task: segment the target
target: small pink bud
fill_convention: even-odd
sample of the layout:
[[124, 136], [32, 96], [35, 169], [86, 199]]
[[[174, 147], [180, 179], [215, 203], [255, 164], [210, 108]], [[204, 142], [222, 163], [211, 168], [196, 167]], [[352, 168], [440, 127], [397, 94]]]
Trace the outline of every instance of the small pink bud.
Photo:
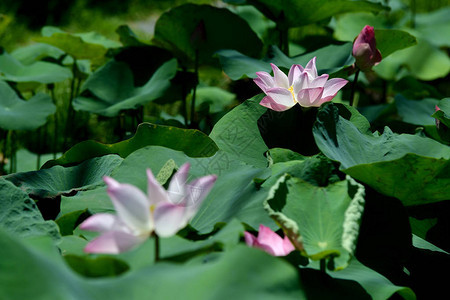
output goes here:
[[245, 240], [248, 246], [261, 249], [270, 254], [274, 256], [286, 256], [291, 252], [295, 250], [295, 248], [286, 235], [283, 239], [277, 234], [268, 227], [260, 224], [259, 232], [257, 237], [248, 232], [244, 232]]
[[[435, 119], [437, 129], [441, 128], [440, 127], [440, 121], [439, 119]], [[441, 110], [436, 104], [435, 106], [435, 112], [437, 112], [437, 111]]]
[[355, 64], [360, 70], [365, 71], [370, 70], [373, 66], [377, 65], [382, 59], [381, 53], [376, 47], [376, 43], [374, 29], [373, 27], [366, 25], [359, 34], [355, 40], [353, 46], [353, 51], [352, 53], [356, 60]]

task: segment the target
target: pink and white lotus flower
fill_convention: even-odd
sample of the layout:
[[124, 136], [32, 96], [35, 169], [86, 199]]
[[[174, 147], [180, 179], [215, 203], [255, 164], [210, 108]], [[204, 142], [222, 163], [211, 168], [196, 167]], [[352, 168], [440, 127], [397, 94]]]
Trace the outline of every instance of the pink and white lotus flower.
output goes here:
[[107, 192], [111, 199], [117, 214], [116, 215], [101, 213], [91, 216], [80, 225], [80, 229], [100, 232], [100, 236], [89, 242], [85, 248], [85, 252], [92, 253], [105, 253], [116, 254], [126, 251], [143, 242], [154, 233], [160, 237], [169, 237], [174, 235], [181, 229], [185, 227], [194, 216], [216, 180], [215, 174], [202, 177], [187, 183], [187, 179], [190, 164], [186, 163], [174, 174], [167, 191], [160, 185], [153, 175], [150, 169], [147, 169], [148, 184], [147, 195], [138, 188], [130, 184], [122, 184], [110, 177], [104, 177], [107, 187]]
[[253, 80], [262, 90], [266, 95], [259, 104], [276, 111], [284, 111], [292, 107], [297, 103], [304, 107], [318, 107], [322, 104], [333, 99], [341, 88], [347, 84], [347, 80], [339, 78], [335, 78], [328, 80], [329, 74], [318, 75], [316, 67], [316, 57], [313, 57], [304, 68], [300, 65], [296, 64], [292, 65], [287, 77], [276, 65], [271, 64], [274, 75], [273, 78], [268, 72], [256, 72], [258, 77]]

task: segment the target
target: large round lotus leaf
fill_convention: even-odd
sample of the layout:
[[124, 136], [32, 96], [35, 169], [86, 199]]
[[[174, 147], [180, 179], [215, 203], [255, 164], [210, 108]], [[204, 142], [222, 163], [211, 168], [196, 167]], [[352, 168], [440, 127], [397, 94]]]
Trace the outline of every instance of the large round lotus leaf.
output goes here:
[[25, 65], [29, 65], [44, 58], [50, 57], [56, 60], [60, 58], [64, 53], [63, 51], [53, 46], [47, 44], [39, 43], [35, 43], [30, 45], [18, 48], [11, 52], [11, 56]]
[[426, 125], [435, 126], [435, 120], [432, 116], [435, 111], [435, 107], [440, 102], [437, 99], [427, 98], [419, 100], [410, 100], [406, 98], [399, 94], [395, 98], [395, 105], [397, 109], [397, 112], [403, 122], [418, 125]]
[[415, 29], [423, 36], [428, 37], [428, 38], [432, 44], [438, 47], [450, 47], [450, 41], [448, 37], [450, 35], [450, 22], [448, 21], [448, 17], [450, 13], [450, 8], [447, 1], [447, 6], [435, 11], [426, 13], [417, 14], [415, 17]]
[[367, 1], [332, 0], [317, 0], [313, 1], [309, 0], [249, 0], [248, 3], [253, 5], [257, 8], [268, 18], [278, 23], [286, 28], [297, 27], [317, 22], [329, 18], [338, 14], [349, 12], [366, 11], [375, 13], [387, 8], [380, 4]]
[[25, 192], [15, 186], [10, 182], [0, 177], [0, 205], [2, 208], [0, 211], [0, 229], [1, 229], [17, 237], [50, 236], [55, 239], [59, 239], [60, 235], [56, 225], [53, 221], [45, 221], [35, 203]]
[[56, 27], [47, 26], [42, 28], [42, 36], [35, 39], [39, 42], [50, 44], [62, 50], [66, 53], [77, 59], [99, 59], [105, 55], [107, 49], [119, 47], [122, 45], [119, 42], [107, 39], [107, 38], [95, 32], [80, 33], [76, 34], [67, 33]]
[[24, 65], [4, 50], [2, 54], [0, 48], [0, 79], [16, 82], [36, 82], [45, 84], [59, 82], [63, 81], [72, 77], [71, 71], [67, 68], [52, 63], [39, 61], [28, 65]]
[[257, 121], [267, 109], [259, 104], [263, 95], [257, 95], [233, 109], [218, 121], [210, 134], [210, 138], [214, 141], [229, 161], [237, 160], [242, 161], [251, 165], [259, 167], [263, 167], [267, 166], [267, 161], [264, 154], [268, 149], [259, 131]]
[[95, 97], [80, 96], [74, 99], [73, 105], [76, 110], [82, 110], [91, 112], [110, 117], [118, 115], [123, 110], [134, 109], [144, 104], [161, 97], [170, 86], [170, 80], [175, 76], [177, 69], [177, 64], [175, 58], [160, 66], [150, 79], [141, 87], [134, 87], [133, 82], [133, 75], [128, 67], [125, 63], [112, 60], [92, 74], [86, 81], [82, 87], [82, 91], [90, 91]]
[[70, 167], [54, 166], [51, 168], [34, 171], [6, 175], [4, 178], [12, 183], [27, 193], [28, 195], [38, 197], [38, 199], [49, 198], [54, 198], [61, 195], [66, 195], [73, 194], [81, 190], [89, 190], [103, 184], [102, 178], [109, 175], [113, 169], [117, 167], [123, 160], [122, 158], [117, 155], [112, 154], [90, 159], [76, 166]]
[[294, 64], [300, 64], [304, 66], [314, 57], [316, 57], [316, 62], [319, 74], [336, 72], [347, 66], [351, 65], [355, 61], [351, 53], [352, 43], [346, 43], [342, 45], [331, 45], [324, 47], [312, 52], [293, 57], [288, 57], [275, 46], [271, 47], [267, 56], [261, 60], [249, 57], [235, 50], [228, 49], [226, 50], [221, 50], [217, 52], [220, 62], [225, 73], [233, 80], [237, 80], [245, 76], [252, 78], [256, 78], [256, 73], [261, 71], [272, 72], [270, 63], [275, 63], [278, 67], [282, 67], [289, 69]]
[[346, 267], [355, 249], [359, 231], [359, 225], [364, 207], [364, 201], [365, 192], [364, 187], [349, 177], [345, 180], [334, 183], [324, 187], [320, 187], [288, 175], [280, 178], [273, 186], [265, 203], [265, 208], [269, 213], [281, 226], [295, 246], [311, 259], [318, 260], [334, 258], [334, 267], [339, 270]]
[[378, 134], [363, 133], [350, 121], [340, 116], [337, 106], [331, 103], [323, 106], [319, 112], [316, 123], [313, 128], [314, 137], [319, 148], [326, 156], [341, 163], [341, 169], [352, 177], [369, 185], [384, 194], [400, 199], [406, 205], [417, 205], [450, 199], [450, 147], [428, 138], [417, 135], [403, 134], [395, 134], [386, 126], [382, 135]]
[[[243, 245], [238, 245], [229, 251], [215, 255], [201, 255], [182, 264], [162, 261], [155, 264], [148, 262], [138, 269], [129, 271], [121, 276], [101, 279], [83, 277], [71, 270], [55, 246], [48, 240], [41, 239], [32, 241], [25, 241], [0, 230], [0, 297], [4, 299], [108, 299], [112, 300], [125, 299], [182, 299], [192, 300], [221, 299], [265, 299], [269, 300], [282, 299], [288, 300], [305, 298], [296, 269], [284, 260], [271, 256], [258, 249], [253, 249]], [[20, 284], [16, 281], [20, 277]]]
[[213, 61], [213, 55], [217, 50], [224, 49], [234, 49], [249, 56], [255, 57], [259, 56], [262, 48], [262, 43], [246, 22], [238, 16], [226, 9], [222, 9], [204, 5], [185, 4], [177, 7], [163, 14], [156, 22], [154, 40], [165, 48], [170, 50], [181, 60], [184, 65], [194, 62], [197, 50], [199, 63], [207, 63]]
[[49, 95], [38, 93], [30, 99], [26, 101], [19, 98], [15, 92], [6, 82], [0, 81], [0, 128], [8, 130], [30, 130], [35, 129], [46, 123], [47, 117], [55, 112], [56, 108]]
[[48, 168], [57, 165], [71, 165], [76, 164], [88, 159], [109, 154], [117, 154], [124, 158], [140, 148], [151, 145], [157, 145], [181, 151], [192, 157], [204, 157], [211, 156], [217, 152], [218, 148], [214, 141], [202, 132], [198, 130], [190, 129], [183, 129], [174, 127], [145, 123], [139, 125], [135, 134], [132, 138], [113, 144], [104, 144], [91, 140], [80, 142], [63, 154], [63, 156], [55, 160], [51, 160], [44, 164], [43, 168]]
[[[417, 37], [417, 45], [394, 53], [392, 55], [385, 59], [378, 65], [374, 67], [374, 71], [384, 79], [398, 79], [403, 77], [409, 73], [420, 80], [432, 80], [444, 77], [450, 72], [450, 59], [446, 53], [431, 43], [427, 37], [418, 36], [413, 30], [407, 30]], [[417, 59], [419, 57], [422, 59]], [[403, 70], [402, 72], [398, 70]]]

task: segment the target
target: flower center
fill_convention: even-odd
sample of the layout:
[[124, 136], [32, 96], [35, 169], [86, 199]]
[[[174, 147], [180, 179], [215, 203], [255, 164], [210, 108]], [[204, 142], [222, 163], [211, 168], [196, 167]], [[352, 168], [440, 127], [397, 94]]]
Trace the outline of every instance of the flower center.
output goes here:
[[293, 89], [293, 85], [288, 88], [289, 92], [290, 91], [294, 101], [295, 104], [296, 100]]

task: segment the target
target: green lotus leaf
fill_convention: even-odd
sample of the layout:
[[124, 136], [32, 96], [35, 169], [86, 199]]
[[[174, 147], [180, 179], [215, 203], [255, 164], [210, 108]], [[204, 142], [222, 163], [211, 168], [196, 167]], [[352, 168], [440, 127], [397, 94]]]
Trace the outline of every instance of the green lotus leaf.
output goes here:
[[111, 171], [117, 167], [123, 160], [120, 156], [111, 154], [91, 159], [84, 162], [76, 166], [70, 167], [54, 166], [50, 168], [41, 170], [7, 175], [3, 178], [11, 182], [31, 196], [38, 197], [39, 199], [48, 198], [53, 198], [62, 195], [74, 194], [78, 191], [92, 189], [99, 185], [103, 185], [102, 177], [110, 175]]
[[57, 47], [77, 60], [82, 59], [98, 60], [103, 58], [109, 48], [121, 47], [120, 43], [108, 39], [98, 33], [92, 32], [76, 34], [72, 34], [65, 32], [58, 28], [49, 26], [47, 26], [42, 29], [42, 37], [34, 38], [38, 42], [45, 43]]
[[2, 208], [0, 212], [0, 229], [19, 238], [43, 236], [49, 236], [56, 240], [60, 239], [60, 234], [57, 225], [52, 221], [45, 221], [35, 203], [25, 192], [15, 186], [10, 182], [0, 177], [0, 204]]
[[[298, 299], [304, 297], [296, 269], [287, 262], [271, 256], [259, 250], [240, 245], [227, 252], [213, 256], [203, 255], [182, 264], [177, 263], [161, 262], [157, 264], [148, 264], [135, 271], [130, 271], [118, 277], [94, 278], [81, 277], [69, 268], [58, 251], [49, 240], [40, 239], [32, 241], [20, 240], [0, 230], [0, 266], [2, 270], [0, 277], [0, 297], [14, 299], [31, 299], [40, 295], [47, 299], [92, 299], [107, 298], [113, 300], [126, 298], [147, 299], [150, 293], [155, 299], [173, 299], [181, 297], [185, 299], [212, 299], [247, 298], [257, 297], [259, 299]], [[17, 278], [21, 278], [21, 285], [17, 284]]]
[[82, 86], [82, 91], [89, 91], [95, 97], [80, 96], [74, 99], [73, 105], [76, 110], [82, 110], [91, 112], [110, 117], [118, 115], [123, 110], [134, 109], [162, 96], [166, 90], [170, 87], [170, 80], [175, 76], [177, 67], [176, 60], [173, 59], [165, 63], [160, 67], [156, 71], [147, 83], [140, 87], [134, 87], [133, 82], [133, 76], [131, 71], [125, 63], [119, 62], [112, 60], [91, 75]]
[[0, 81], [0, 128], [8, 130], [33, 130], [45, 124], [48, 116], [56, 112], [56, 108], [49, 95], [39, 93], [35, 95], [27, 101], [20, 99], [13, 89], [4, 81]]
[[359, 231], [359, 225], [364, 207], [365, 188], [349, 177], [345, 180], [334, 183], [324, 187], [313, 185], [301, 179], [287, 175], [282, 177], [272, 186], [271, 191], [265, 202], [265, 207], [271, 217], [277, 221], [298, 250], [313, 260], [333, 259], [335, 270], [346, 268], [354, 252]]
[[11, 56], [20, 62], [25, 65], [29, 65], [35, 63], [33, 62], [39, 61], [43, 58], [47, 58], [50, 57], [56, 60], [60, 58], [64, 55], [64, 52], [58, 48], [55, 47], [48, 44], [39, 43], [35, 43], [30, 45], [18, 48], [11, 52]]
[[257, 121], [267, 109], [259, 104], [260, 100], [262, 99], [262, 95], [257, 95], [236, 107], [218, 121], [210, 134], [210, 138], [212, 139], [228, 158], [229, 161], [237, 160], [259, 167], [264, 167], [268, 164], [264, 154], [268, 149], [263, 140], [259, 132]]
[[181, 151], [192, 157], [201, 157], [213, 155], [218, 149], [213, 140], [200, 131], [191, 129], [183, 129], [174, 127], [145, 123], [141, 123], [138, 127], [134, 136], [129, 139], [113, 144], [104, 144], [91, 140], [80, 142], [66, 152], [58, 159], [49, 161], [44, 164], [43, 168], [49, 168], [55, 165], [62, 165], [64, 166], [76, 164], [88, 159], [109, 154], [117, 154], [124, 158], [139, 149], [149, 145], [158, 145]]
[[367, 1], [329, 0], [318, 0], [314, 1], [300, 0], [252, 0], [247, 2], [257, 8], [268, 18], [280, 24], [278, 25], [285, 28], [297, 27], [310, 24], [327, 19], [336, 15], [349, 12], [367, 11], [369, 12], [376, 13], [388, 9], [380, 4]]
[[289, 69], [294, 64], [300, 64], [304, 67], [313, 57], [317, 57], [317, 66], [319, 74], [326, 73], [334, 73], [350, 65], [355, 61], [351, 53], [352, 43], [346, 43], [342, 45], [331, 45], [324, 47], [312, 52], [293, 57], [288, 57], [275, 46], [271, 47], [267, 56], [261, 60], [246, 56], [235, 50], [221, 50], [217, 52], [220, 62], [225, 73], [233, 80], [237, 80], [245, 76], [252, 78], [256, 78], [256, 72], [264, 71], [270, 73], [272, 70], [269, 63], [273, 63], [279, 67]]
[[221, 49], [234, 49], [246, 55], [253, 57], [259, 57], [262, 48], [262, 44], [260, 40], [245, 21], [228, 10], [205, 5], [185, 4], [172, 9], [161, 15], [155, 25], [154, 42], [171, 51], [176, 57], [180, 59], [183, 65], [189, 66], [193, 64], [197, 51], [199, 63], [209, 63], [214, 62], [212, 55], [217, 51]]
[[38, 61], [28, 65], [23, 64], [5, 51], [0, 52], [0, 79], [8, 81], [24, 83], [34, 82], [45, 84], [59, 82], [72, 78], [72, 74], [69, 69], [53, 63]]
[[395, 134], [386, 126], [383, 135], [377, 133], [373, 134], [363, 133], [351, 122], [339, 115], [338, 108], [333, 104], [326, 104], [319, 112], [317, 121], [313, 129], [314, 136], [318, 146], [326, 156], [341, 163], [341, 169], [354, 178], [371, 186], [380, 192], [401, 199], [404, 205], [415, 205], [435, 202], [450, 199], [450, 179], [449, 175], [450, 159], [450, 147], [428, 138], [417, 135], [403, 134]]

